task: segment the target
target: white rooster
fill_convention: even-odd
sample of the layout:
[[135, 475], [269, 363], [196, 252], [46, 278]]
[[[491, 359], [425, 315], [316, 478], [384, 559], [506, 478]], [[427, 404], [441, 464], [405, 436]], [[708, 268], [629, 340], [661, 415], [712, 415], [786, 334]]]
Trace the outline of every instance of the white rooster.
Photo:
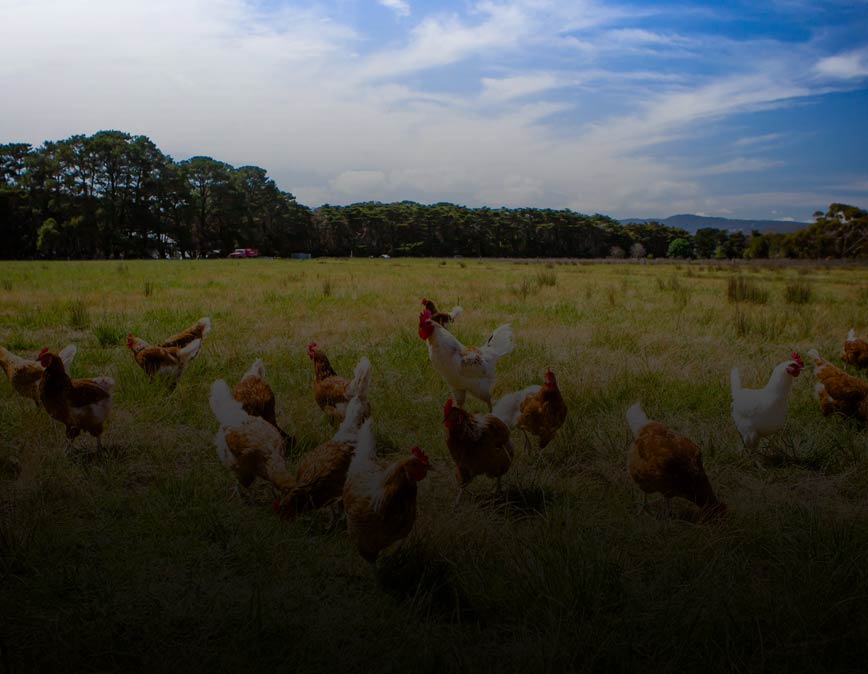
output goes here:
[[800, 354], [793, 352], [790, 360], [779, 363], [774, 369], [765, 387], [761, 389], [751, 389], [742, 387], [738, 368], [733, 368], [731, 372], [732, 417], [747, 449], [756, 449], [761, 439], [771, 435], [783, 428], [785, 424], [789, 397], [793, 383], [805, 367]]
[[430, 359], [434, 368], [443, 378], [451, 390], [453, 398], [458, 407], [463, 407], [467, 392], [488, 404], [489, 411], [492, 410], [491, 396], [495, 378], [495, 364], [499, 358], [510, 353], [514, 347], [511, 325], [507, 324], [499, 326], [481, 347], [466, 347], [446, 329], [432, 320], [430, 311], [426, 310], [420, 314], [418, 332], [420, 337], [427, 342]]

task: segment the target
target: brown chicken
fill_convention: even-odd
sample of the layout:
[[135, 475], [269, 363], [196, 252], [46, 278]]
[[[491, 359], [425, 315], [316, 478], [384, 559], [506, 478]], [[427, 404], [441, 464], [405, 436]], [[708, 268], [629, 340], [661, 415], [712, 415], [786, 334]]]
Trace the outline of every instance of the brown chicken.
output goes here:
[[431, 313], [430, 320], [444, 327], [449, 323], [454, 322], [455, 320], [463, 311], [462, 306], [456, 306], [449, 312], [444, 312], [438, 311], [433, 301], [426, 298], [422, 298], [421, 303]]
[[168, 348], [173, 347], [183, 348], [195, 340], [203, 340], [206, 335], [211, 331], [211, 319], [208, 317], [203, 317], [197, 321], [194, 325], [174, 335], [159, 343], [157, 346]]
[[537, 436], [539, 440], [539, 448], [544, 449], [554, 437], [559, 428], [564, 424], [567, 414], [567, 407], [559, 390], [555, 376], [549, 368], [545, 370], [543, 387], [536, 386], [527, 388], [528, 395], [522, 399], [520, 410], [520, 415], [516, 424], [524, 433], [526, 450], [530, 444], [528, 433]]
[[458, 506], [465, 488], [476, 476], [483, 475], [496, 479], [496, 493], [500, 492], [500, 479], [509, 469], [514, 453], [509, 431], [518, 418], [520, 405], [526, 394], [524, 390], [503, 397], [495, 404], [492, 413], [474, 415], [455, 405], [450, 397], [443, 408], [444, 425], [447, 430], [447, 447], [456, 466], [456, 474], [459, 487], [454, 506]]
[[376, 577], [377, 571], [376, 562], [380, 553], [395, 541], [405, 538], [412, 530], [416, 517], [417, 483], [422, 480], [432, 468], [426, 453], [417, 447], [411, 448], [409, 457], [399, 460], [384, 468], [375, 463], [376, 448], [370, 419], [365, 422], [360, 432], [356, 451], [349, 468], [343, 491], [343, 502], [347, 517], [348, 533], [359, 553], [370, 565]]
[[[19, 395], [33, 400], [38, 408], [40, 404], [40, 395], [39, 386], [44, 369], [38, 360], [28, 360], [14, 354], [0, 346], [0, 366], [5, 372], [13, 388]], [[76, 346], [68, 345], [58, 355], [67, 370], [69, 369], [76, 353]]]
[[231, 391], [224, 380], [218, 380], [212, 384], [209, 403], [220, 425], [215, 441], [218, 458], [236, 477], [241, 486], [248, 489], [257, 477], [269, 482], [278, 489], [287, 489], [293, 486], [294, 480], [285, 463], [283, 437], [273, 425], [261, 417], [253, 416], [246, 413], [241, 402], [232, 397]]
[[814, 374], [818, 381], [814, 388], [819, 401], [820, 408], [824, 416], [835, 414], [858, 419], [864, 422], [868, 422], [868, 382], [848, 374], [821, 358], [817, 350], [813, 349], [808, 352], [809, 357], [813, 359], [815, 364]]
[[628, 471], [632, 479], [645, 494], [641, 511], [647, 511], [648, 494], [660, 492], [666, 500], [667, 513], [670, 509], [670, 500], [674, 497], [680, 497], [695, 503], [701, 510], [704, 517], [724, 515], [728, 507], [717, 499], [704, 470], [700, 448], [689, 439], [674, 432], [661, 423], [649, 421], [638, 402], [627, 411], [627, 419], [635, 439], [628, 452]]
[[172, 346], [168, 347], [158, 346], [153, 346], [143, 340], [128, 333], [127, 338], [127, 346], [133, 354], [136, 362], [147, 375], [151, 382], [155, 377], [167, 379], [172, 385], [176, 385], [185, 368], [198, 354], [202, 344], [201, 339], [195, 339], [182, 347]]
[[327, 506], [333, 506], [341, 499], [348, 470], [360, 436], [360, 428], [364, 421], [364, 405], [357, 396], [349, 404], [346, 415], [338, 431], [331, 440], [319, 446], [306, 454], [297, 467], [294, 484], [289, 487], [286, 493], [275, 506], [275, 510], [283, 517], [290, 519], [303, 512]]
[[96, 438], [97, 448], [101, 450], [101, 436], [112, 406], [111, 392], [114, 386], [114, 380], [108, 377], [103, 377], [88, 379], [71, 379], [66, 372], [63, 361], [46, 347], [39, 352], [38, 360], [44, 369], [40, 384], [41, 401], [49, 415], [65, 426], [68, 442], [64, 452], [69, 452], [76, 437], [84, 430]]
[[316, 403], [326, 414], [332, 423], [339, 423], [343, 420], [348, 404], [352, 398], [358, 396], [365, 407], [365, 417], [370, 416], [370, 411], [368, 397], [368, 391], [370, 383], [371, 365], [367, 357], [362, 357], [355, 367], [352, 382], [338, 375], [332, 367], [326, 354], [317, 346], [316, 342], [311, 342], [308, 346], [308, 356], [313, 361], [315, 373], [313, 388]]
[[263, 418], [275, 427], [287, 443], [287, 449], [292, 449], [295, 445], [295, 439], [283, 431], [277, 424], [275, 395], [271, 387], [265, 380], [265, 368], [261, 359], [257, 359], [232, 390], [232, 394], [235, 399], [242, 403], [244, 411], [249, 415]]
[[868, 342], [855, 336], [855, 330], [851, 329], [843, 346], [842, 359], [844, 362], [860, 369], [868, 369]]

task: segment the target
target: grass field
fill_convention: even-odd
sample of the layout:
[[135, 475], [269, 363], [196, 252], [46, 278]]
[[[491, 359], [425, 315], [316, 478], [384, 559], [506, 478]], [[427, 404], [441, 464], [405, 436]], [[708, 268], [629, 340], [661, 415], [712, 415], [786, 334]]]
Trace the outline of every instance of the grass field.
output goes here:
[[[794, 386], [787, 429], [763, 452], [762, 468], [744, 453], [729, 414], [729, 369], [738, 365], [746, 386], [762, 386], [776, 363], [813, 346], [836, 363], [847, 328], [868, 331], [868, 269], [823, 266], [528, 264], [489, 261], [388, 260], [0, 263], [0, 345], [31, 357], [43, 346], [79, 345], [72, 375], [115, 377], [115, 410], [100, 454], [88, 435], [67, 458], [63, 428], [0, 380], [0, 385], [0, 578], [0, 672], [243, 671], [331, 672], [366, 671], [630, 671], [784, 672], [864, 671], [868, 656], [868, 433], [852, 422], [822, 417], [812, 396], [813, 376], [807, 369]], [[372, 406], [381, 454], [390, 458], [418, 443], [442, 469], [421, 483], [416, 527], [407, 542], [381, 557], [382, 587], [351, 548], [343, 525], [329, 531], [327, 513], [314, 513], [287, 524], [274, 517], [267, 488], [247, 504], [229, 495], [234, 480], [215, 457], [213, 437], [218, 426], [208, 406], [209, 386], [220, 377], [233, 384], [259, 356], [278, 397], [278, 421], [300, 439], [299, 455], [333, 433], [312, 399], [313, 372], [305, 346], [316, 339], [340, 374], [349, 374], [361, 354], [373, 362]], [[493, 500], [493, 481], [477, 478], [457, 513], [450, 510], [456, 488], [440, 419], [448, 389], [432, 368], [416, 330], [421, 296], [466, 309], [454, 329], [465, 344], [480, 343], [499, 323], [512, 322], [517, 348], [499, 362], [496, 396], [539, 381], [546, 366], [555, 371], [571, 412], [564, 428], [545, 452], [521, 450], [504, 482], [507, 497]], [[635, 514], [642, 495], [627, 478], [625, 464], [630, 435], [623, 413], [633, 401], [701, 444], [709, 477], [732, 514], [722, 523], [696, 525], [689, 504], [679, 505], [671, 518]], [[214, 321], [201, 353], [174, 391], [148, 383], [122, 342], [127, 331], [155, 342], [207, 315]]]

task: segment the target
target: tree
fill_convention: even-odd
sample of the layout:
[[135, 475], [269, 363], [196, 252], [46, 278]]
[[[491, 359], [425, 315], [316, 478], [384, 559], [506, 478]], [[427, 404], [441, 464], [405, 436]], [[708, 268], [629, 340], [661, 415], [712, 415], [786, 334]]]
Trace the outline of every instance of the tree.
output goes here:
[[667, 257], [672, 258], [678, 258], [682, 259], [691, 257], [693, 247], [690, 241], [684, 238], [676, 238], [671, 241], [667, 250]]

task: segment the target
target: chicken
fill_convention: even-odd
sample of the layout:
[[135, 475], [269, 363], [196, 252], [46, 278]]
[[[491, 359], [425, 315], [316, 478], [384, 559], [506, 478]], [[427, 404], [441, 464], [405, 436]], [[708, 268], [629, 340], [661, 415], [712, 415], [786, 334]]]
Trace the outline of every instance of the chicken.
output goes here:
[[[33, 400], [38, 408], [40, 404], [40, 395], [39, 386], [44, 369], [38, 360], [28, 360], [14, 354], [0, 346], [0, 365], [8, 377], [13, 388], [19, 395]], [[75, 345], [67, 345], [58, 355], [66, 369], [70, 368], [77, 350]]]
[[856, 418], [864, 422], [868, 422], [868, 382], [848, 374], [821, 358], [817, 350], [813, 349], [807, 354], [814, 360], [815, 366], [814, 373], [819, 382], [815, 386], [815, 392], [818, 398], [821, 410], [824, 416], [835, 414]]
[[421, 303], [431, 314], [431, 320], [436, 323], [444, 327], [449, 323], [454, 321], [463, 311], [462, 306], [454, 306], [450, 312], [442, 312], [438, 311], [433, 301], [426, 298], [422, 298]]
[[415, 523], [417, 494], [417, 483], [422, 480], [432, 468], [427, 455], [418, 447], [411, 447], [410, 456], [399, 460], [384, 468], [375, 463], [376, 449], [371, 418], [361, 428], [355, 454], [351, 461], [343, 491], [343, 503], [347, 518], [349, 536], [360, 554], [370, 565], [376, 577], [377, 571], [376, 562], [380, 553], [394, 542], [407, 536]]
[[172, 385], [176, 385], [185, 368], [198, 354], [202, 344], [201, 339], [195, 339], [182, 347], [173, 346], [165, 347], [157, 345], [153, 346], [141, 339], [133, 336], [130, 332], [127, 336], [127, 346], [133, 354], [136, 362], [147, 375], [152, 382], [155, 377], [166, 378]]
[[341, 499], [348, 469], [356, 448], [362, 425], [366, 417], [364, 404], [358, 397], [354, 397], [350, 402], [344, 419], [338, 431], [330, 440], [307, 453], [300, 462], [297, 468], [294, 483], [274, 508], [282, 517], [291, 518], [305, 511], [333, 505]]
[[789, 360], [779, 363], [774, 369], [765, 387], [761, 389], [750, 389], [742, 387], [738, 368], [733, 368], [731, 372], [731, 392], [732, 398], [731, 415], [747, 449], [752, 450], [756, 449], [761, 439], [775, 433], [784, 427], [787, 413], [789, 396], [794, 382], [804, 368], [804, 364], [799, 354], [793, 352]]
[[429, 357], [434, 368], [441, 376], [450, 388], [455, 404], [459, 407], [463, 407], [467, 392], [486, 403], [492, 411], [491, 395], [495, 377], [495, 364], [499, 358], [511, 352], [514, 347], [511, 328], [509, 324], [498, 327], [481, 347], [465, 347], [445, 328], [431, 320], [431, 312], [426, 310], [420, 314], [418, 333], [421, 339], [427, 342]]
[[76, 437], [84, 430], [96, 438], [97, 448], [101, 450], [101, 438], [105, 423], [110, 414], [112, 407], [111, 393], [115, 383], [112, 378], [102, 377], [87, 379], [70, 379], [67, 373], [62, 359], [50, 352], [46, 346], [39, 352], [38, 359], [44, 369], [40, 383], [40, 399], [48, 414], [65, 426], [68, 442], [64, 452], [70, 451]]
[[661, 423], [649, 421], [638, 402], [628, 409], [626, 416], [635, 439], [628, 452], [628, 471], [630, 476], [644, 493], [642, 512], [647, 510], [648, 494], [659, 492], [665, 497], [668, 512], [671, 498], [680, 497], [695, 503], [701, 509], [704, 516], [723, 515], [728, 507], [717, 499], [704, 470], [700, 448], [689, 439], [674, 432]]
[[295, 445], [295, 439], [283, 431], [277, 424], [275, 396], [273, 390], [265, 380], [265, 368], [262, 360], [257, 358], [251, 367], [233, 389], [232, 394], [235, 399], [242, 403], [244, 411], [251, 416], [261, 417], [273, 425], [285, 440], [288, 449], [292, 449]]
[[203, 340], [206, 335], [211, 331], [211, 319], [208, 317], [202, 317], [194, 325], [174, 335], [159, 343], [157, 346], [168, 348], [175, 347], [182, 348], [188, 345], [195, 340]]
[[524, 432], [526, 450], [530, 444], [528, 433], [537, 436], [539, 440], [539, 448], [543, 450], [554, 437], [558, 429], [564, 424], [567, 413], [567, 407], [559, 390], [555, 376], [550, 369], [545, 369], [543, 387], [535, 386], [527, 388], [528, 395], [521, 401], [520, 414], [516, 426]]
[[294, 485], [294, 480], [286, 465], [283, 452], [284, 440], [277, 428], [262, 417], [252, 416], [245, 411], [242, 403], [234, 398], [225, 380], [218, 380], [212, 384], [209, 400], [211, 408], [220, 425], [215, 438], [216, 451], [221, 462], [234, 473], [240, 485], [248, 489], [257, 477], [269, 482], [278, 489], [287, 489]]
[[868, 368], [868, 342], [855, 336], [855, 329], [850, 329], [846, 340], [843, 347], [842, 360], [846, 363], [860, 369], [864, 369]]
[[366, 357], [362, 357], [355, 367], [352, 382], [337, 375], [324, 352], [317, 346], [316, 342], [311, 342], [308, 346], [308, 356], [313, 361], [315, 373], [313, 388], [315, 401], [333, 423], [338, 423], [343, 420], [349, 401], [354, 397], [358, 396], [365, 407], [365, 417], [370, 416], [370, 407], [368, 399], [368, 392], [370, 384], [371, 370], [371, 363]]
[[456, 466], [458, 490], [454, 506], [458, 506], [465, 488], [478, 474], [497, 479], [496, 492], [500, 492], [500, 478], [509, 470], [514, 453], [509, 431], [519, 419], [521, 402], [531, 393], [528, 388], [505, 396], [498, 401], [491, 413], [474, 415], [455, 405], [450, 397], [443, 408], [443, 424], [447, 430], [447, 447]]

